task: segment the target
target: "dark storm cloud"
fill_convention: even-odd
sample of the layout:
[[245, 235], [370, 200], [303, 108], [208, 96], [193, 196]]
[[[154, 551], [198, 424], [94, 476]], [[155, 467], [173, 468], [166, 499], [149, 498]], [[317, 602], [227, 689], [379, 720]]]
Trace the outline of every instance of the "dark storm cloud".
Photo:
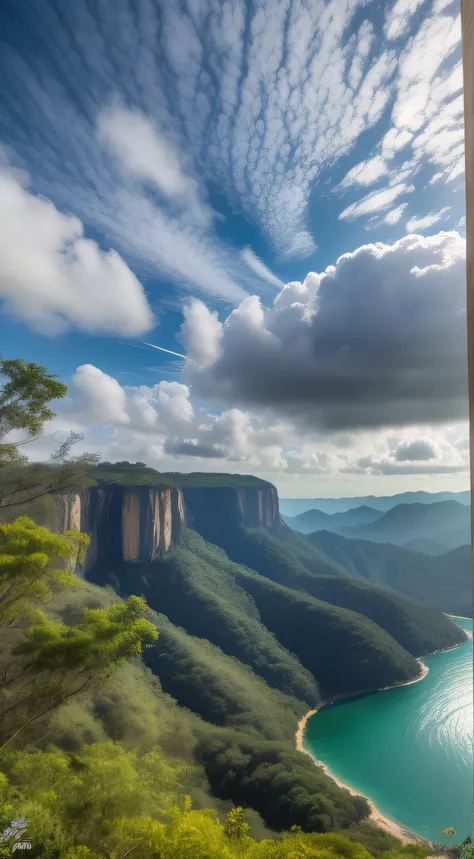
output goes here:
[[433, 443], [430, 440], [418, 439], [408, 443], [402, 443], [396, 451], [395, 457], [398, 462], [418, 462], [436, 458], [437, 452]]
[[210, 459], [218, 459], [226, 457], [226, 452], [212, 445], [208, 445], [187, 440], [175, 439], [166, 439], [164, 446], [164, 451], [167, 455], [178, 456], [189, 456]]

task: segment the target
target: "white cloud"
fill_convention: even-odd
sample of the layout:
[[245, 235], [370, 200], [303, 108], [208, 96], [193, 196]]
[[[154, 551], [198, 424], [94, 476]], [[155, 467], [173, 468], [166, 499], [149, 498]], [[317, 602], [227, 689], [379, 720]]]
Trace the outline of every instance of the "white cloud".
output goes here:
[[420, 436], [409, 435], [402, 438], [392, 437], [384, 449], [382, 444], [379, 451], [361, 457], [358, 462], [359, 471], [365, 471], [375, 475], [385, 475], [460, 474], [469, 470], [469, 459], [467, 450], [460, 450], [450, 442], [445, 433], [437, 432], [436, 434]]
[[174, 148], [157, 130], [150, 119], [137, 109], [128, 109], [118, 105], [114, 105], [100, 112], [98, 119], [98, 130], [101, 138], [112, 152], [120, 161], [126, 170], [139, 179], [151, 181], [166, 197], [186, 203], [192, 215], [204, 224], [210, 220], [210, 212], [199, 199], [197, 181], [185, 173]]
[[403, 203], [398, 206], [390, 211], [386, 214], [384, 220], [386, 224], [391, 225], [395, 225], [400, 220], [403, 215], [403, 213], [409, 203]]
[[468, 466], [467, 426], [449, 424], [437, 429], [426, 426], [413, 427], [412, 431], [394, 429], [350, 432], [321, 435], [308, 428], [304, 430], [289, 419], [277, 419], [266, 410], [233, 408], [217, 413], [207, 407], [193, 408], [188, 386], [178, 382], [161, 382], [154, 386], [123, 387], [113, 378], [90, 364], [78, 368], [69, 385], [68, 402], [60, 404], [61, 412], [47, 428], [47, 437], [34, 447], [33, 456], [47, 457], [72, 427], [86, 436], [76, 451], [95, 450], [106, 460], [140, 460], [162, 471], [204, 469], [208, 471], [258, 472], [280, 483], [285, 477], [344, 479], [344, 475], [465, 474]]
[[242, 250], [242, 256], [247, 265], [253, 270], [258, 277], [266, 281], [273, 286], [280, 289], [283, 286], [283, 282], [277, 277], [273, 273], [254, 252], [251, 247], [247, 246]]
[[423, 217], [412, 217], [406, 224], [406, 231], [412, 233], [422, 232], [430, 228], [444, 218], [443, 215], [450, 211], [451, 207], [443, 207], [443, 208], [437, 212], [432, 212]]
[[[332, 432], [347, 429], [439, 422], [464, 416], [467, 408], [465, 325], [465, 241], [456, 232], [429, 236], [409, 235], [390, 246], [381, 243], [365, 245], [341, 257], [322, 274], [309, 273], [304, 283], [289, 283], [276, 297], [272, 307], [264, 308], [256, 296], [247, 297], [222, 323], [210, 316], [215, 336], [209, 338], [214, 358], [207, 352], [205, 364], [188, 360], [183, 370], [183, 380], [192, 385], [193, 395], [222, 408], [267, 409], [280, 419], [285, 416], [307, 430]], [[202, 306], [198, 314], [188, 313], [182, 339], [185, 347], [203, 336]]]
[[[16, 96], [5, 100], [6, 122], [16, 128], [19, 94], [22, 116], [27, 116], [38, 173], [35, 179], [41, 191], [54, 185], [54, 200], [60, 205], [73, 203], [80, 218], [91, 217], [98, 228], [114, 231], [131, 249], [172, 277], [218, 293], [220, 279], [226, 298], [231, 294], [223, 274], [235, 285], [240, 282], [238, 262], [222, 242], [163, 216], [158, 217], [145, 193], [131, 193], [130, 184], [111, 160], [109, 145], [138, 184], [152, 181], [173, 205], [186, 198], [189, 208], [202, 213], [205, 182], [216, 185], [232, 207], [256, 225], [283, 259], [315, 252], [308, 206], [311, 190], [322, 173], [351, 151], [362, 132], [376, 125], [389, 101], [397, 56], [375, 40], [372, 24], [362, 16], [352, 39], [345, 38], [365, 0], [316, 0], [312, 4], [289, 3], [285, 0], [250, 7], [244, 1], [196, 6], [137, 0], [133, 12], [127, 3], [115, 17], [94, 9], [84, 0], [76, 0], [67, 16], [50, 27], [51, 9], [45, 0], [38, 0], [36, 36], [47, 48], [35, 58], [34, 74], [27, 54], [4, 69], [5, 91]], [[122, 108], [109, 109], [99, 120], [104, 150], [98, 149], [95, 121], [113, 92]], [[192, 185], [198, 176], [200, 187]]]
[[220, 355], [220, 342], [222, 338], [222, 326], [218, 319], [217, 312], [210, 311], [203, 302], [198, 299], [192, 299], [184, 309], [184, 320], [179, 337], [186, 349], [189, 359], [201, 368], [205, 368], [215, 363]]
[[412, 192], [414, 190], [413, 186], [407, 186], [406, 183], [400, 183], [394, 186], [371, 192], [360, 200], [350, 205], [339, 215], [339, 219], [344, 220], [353, 220], [364, 215], [371, 214], [389, 209], [393, 202], [403, 194]]
[[367, 186], [373, 184], [379, 179], [388, 173], [387, 163], [381, 156], [377, 155], [370, 159], [360, 163], [351, 169], [341, 181], [336, 189], [349, 187], [354, 185]]
[[32, 194], [23, 188], [13, 176], [3, 171], [0, 175], [0, 293], [5, 303], [5, 309], [41, 332], [54, 334], [73, 326], [88, 332], [137, 336], [152, 328], [154, 320], [142, 286], [119, 254], [112, 250], [103, 253], [94, 241], [84, 238], [83, 225], [77, 218], [61, 213], [50, 201]]
[[384, 29], [385, 35], [388, 40], [396, 40], [406, 33], [411, 23], [412, 17], [424, 0], [397, 0], [387, 15]]

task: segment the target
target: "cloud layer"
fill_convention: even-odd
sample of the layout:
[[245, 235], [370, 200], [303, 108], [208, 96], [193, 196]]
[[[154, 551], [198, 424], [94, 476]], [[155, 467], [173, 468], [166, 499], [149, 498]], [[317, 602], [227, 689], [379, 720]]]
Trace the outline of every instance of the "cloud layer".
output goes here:
[[[310, 196], [335, 185], [339, 193], [363, 189], [362, 199], [341, 203], [341, 218], [352, 219], [400, 208], [423, 166], [450, 180], [463, 170], [463, 146], [459, 16], [450, 4], [426, 0], [420, 17], [418, 0], [402, 0], [384, 4], [385, 39], [380, 37], [376, 4], [362, 0], [279, 0], [255, 5], [239, 0], [178, 5], [161, 0], [117, 0], [110, 9], [75, 0], [65, 17], [47, 0], [39, 0], [30, 16], [18, 5], [12, 12], [15, 27], [7, 33], [24, 32], [24, 41], [11, 40], [0, 59], [3, 79], [2, 110], [17, 158], [31, 164], [35, 189], [106, 234], [114, 246], [137, 256], [169, 279], [236, 302], [258, 277], [276, 285], [254, 262], [217, 236], [216, 219], [207, 194], [217, 191], [232, 208], [254, 224], [282, 260], [314, 253], [318, 239], [311, 227]], [[350, 168], [341, 182], [339, 161], [353, 152], [361, 134], [373, 130], [375, 156]], [[43, 47], [40, 54], [25, 51], [31, 29]], [[388, 213], [383, 223], [394, 224], [396, 216]]]
[[193, 470], [204, 467], [209, 471], [258, 472], [276, 480], [344, 476], [464, 474], [469, 468], [468, 425], [445, 425], [436, 430], [421, 426], [406, 430], [354, 431], [324, 435], [302, 427], [287, 419], [275, 420], [274, 416], [259, 410], [245, 410], [234, 408], [219, 412], [193, 406], [188, 386], [178, 382], [161, 382], [154, 386], [122, 387], [117, 380], [92, 365], [81, 365], [70, 381], [68, 401], [60, 405], [61, 412], [48, 429], [48, 433], [56, 431], [53, 438], [44, 440], [54, 447], [70, 427], [85, 434], [84, 449], [98, 451], [105, 460], [135, 460], [144, 461], [161, 470]]
[[340, 430], [348, 428], [399, 426], [464, 418], [467, 412], [465, 285], [465, 241], [456, 233], [440, 233], [434, 237], [408, 236], [390, 246], [379, 243], [360, 247], [353, 253], [346, 254], [321, 274], [310, 273], [303, 283], [289, 283], [276, 297], [271, 308], [264, 308], [256, 296], [247, 297], [222, 323], [198, 300], [191, 302], [180, 337], [190, 356], [183, 372], [183, 379], [192, 385], [194, 395], [219, 405], [270, 409], [315, 430]]

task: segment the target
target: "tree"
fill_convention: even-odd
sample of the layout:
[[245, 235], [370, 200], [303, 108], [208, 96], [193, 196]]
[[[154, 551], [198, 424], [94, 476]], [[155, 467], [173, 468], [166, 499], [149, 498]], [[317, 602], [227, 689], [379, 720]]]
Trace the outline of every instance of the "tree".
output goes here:
[[248, 832], [250, 827], [245, 821], [243, 808], [241, 806], [234, 808], [228, 813], [224, 829], [224, 832], [227, 838], [240, 841], [244, 839]]
[[76, 531], [71, 531], [61, 536], [51, 533], [47, 528], [39, 526], [27, 517], [21, 517], [10, 523], [0, 525], [0, 634], [4, 637], [6, 633], [23, 628], [35, 618], [35, 610], [41, 605], [49, 601], [55, 591], [66, 584], [74, 585], [78, 580], [64, 569], [65, 565], [75, 565], [77, 560], [82, 562], [84, 553], [89, 543], [89, 537]]
[[87, 547], [88, 538], [78, 532], [69, 532], [62, 536], [55, 535], [26, 517], [22, 517], [14, 522], [0, 526], [0, 631], [2, 638], [0, 661], [0, 749], [16, 737], [28, 726], [86, 688], [95, 681], [106, 676], [127, 658], [141, 654], [143, 646], [151, 645], [159, 635], [155, 626], [145, 619], [147, 608], [145, 601], [135, 596], [104, 609], [86, 609], [79, 624], [71, 626], [49, 620], [40, 608], [59, 587], [81, 583], [64, 565], [74, 563], [79, 553]]
[[[65, 491], [75, 491], [94, 483], [88, 470], [88, 466], [95, 464], [99, 458], [91, 453], [75, 457], [70, 456], [72, 446], [83, 438], [82, 434], [72, 433], [47, 463], [30, 463], [20, 448], [39, 438], [45, 422], [50, 420], [56, 415], [48, 405], [52, 400], [64, 398], [68, 388], [43, 367], [33, 363], [27, 363], [20, 359], [0, 359], [0, 374], [3, 378], [0, 388], [0, 508], [6, 508], [27, 503], [54, 492]], [[18, 441], [6, 443], [5, 439], [12, 431], [24, 431], [24, 437]]]
[[18, 443], [0, 444], [0, 457], [7, 460], [19, 458], [18, 447], [39, 434], [45, 422], [53, 418], [55, 413], [47, 406], [51, 400], [64, 398], [68, 388], [43, 367], [33, 363], [27, 363], [20, 359], [0, 359], [0, 373], [5, 379], [0, 389], [0, 439], [3, 440], [7, 434], [14, 430], [23, 430], [27, 433], [25, 439]]

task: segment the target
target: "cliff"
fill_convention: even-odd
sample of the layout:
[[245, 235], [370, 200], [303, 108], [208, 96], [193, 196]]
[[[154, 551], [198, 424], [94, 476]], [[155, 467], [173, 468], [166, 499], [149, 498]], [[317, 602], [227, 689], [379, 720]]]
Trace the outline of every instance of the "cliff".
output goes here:
[[59, 515], [59, 531], [78, 529], [91, 535], [91, 542], [87, 554], [85, 565], [86, 572], [100, 563], [149, 562], [166, 553], [172, 545], [178, 543], [185, 520], [183, 494], [178, 488], [155, 488], [148, 486], [127, 486], [112, 484], [93, 487], [80, 494], [57, 496]]
[[115, 566], [125, 562], [149, 562], [166, 554], [173, 545], [179, 544], [183, 528], [186, 524], [211, 540], [219, 533], [243, 525], [253, 528], [263, 527], [273, 531], [281, 524], [277, 491], [272, 485], [262, 481], [255, 485], [193, 485], [188, 486], [156, 486], [113, 482], [100, 484], [79, 494], [64, 494], [56, 497], [58, 511], [57, 529], [60, 533], [75, 528], [91, 535], [91, 541], [85, 564], [85, 573], [98, 565]]
[[182, 488], [186, 511], [186, 520], [189, 527], [204, 535], [230, 528], [234, 529], [240, 525], [252, 528], [264, 528], [273, 530], [281, 525], [277, 489], [273, 486], [262, 482], [263, 486], [197, 487], [186, 487]]

